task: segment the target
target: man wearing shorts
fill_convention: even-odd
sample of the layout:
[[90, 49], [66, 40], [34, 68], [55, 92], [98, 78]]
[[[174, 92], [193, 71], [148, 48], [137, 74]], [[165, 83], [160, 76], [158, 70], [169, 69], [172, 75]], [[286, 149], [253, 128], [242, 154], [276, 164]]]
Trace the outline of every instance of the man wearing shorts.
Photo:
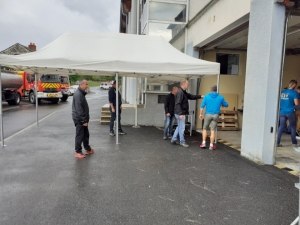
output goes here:
[[200, 107], [200, 110], [199, 119], [203, 120], [203, 111], [206, 106], [206, 110], [204, 118], [204, 123], [202, 135], [202, 144], [200, 144], [200, 148], [206, 148], [207, 129], [210, 127], [211, 134], [210, 137], [210, 143], [209, 150], [215, 150], [216, 146], [213, 144], [215, 139], [215, 133], [217, 129], [218, 121], [220, 112], [220, 108], [221, 106], [226, 107], [228, 107], [228, 103], [225, 101], [224, 97], [218, 94], [217, 91], [217, 86], [215, 85], [210, 88], [211, 92], [205, 96]]

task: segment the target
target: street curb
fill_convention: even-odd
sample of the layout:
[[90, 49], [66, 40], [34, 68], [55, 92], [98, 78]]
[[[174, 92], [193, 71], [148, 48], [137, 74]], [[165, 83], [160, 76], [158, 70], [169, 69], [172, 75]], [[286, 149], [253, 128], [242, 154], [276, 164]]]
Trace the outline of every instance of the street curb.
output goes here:
[[[299, 172], [298, 170], [294, 170], [283, 165], [275, 164], [274, 166], [280, 169], [287, 171], [288, 173], [298, 177], [299, 176]], [[241, 148], [238, 147], [232, 144], [231, 143], [221, 139], [217, 139], [217, 143], [218, 142], [227, 146], [240, 152], [241, 152]]]

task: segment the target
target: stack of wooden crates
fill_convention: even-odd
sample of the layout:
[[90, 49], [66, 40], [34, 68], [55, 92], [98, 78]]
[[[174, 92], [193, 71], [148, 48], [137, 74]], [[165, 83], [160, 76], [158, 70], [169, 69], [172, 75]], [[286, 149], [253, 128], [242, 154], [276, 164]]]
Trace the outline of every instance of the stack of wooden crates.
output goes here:
[[111, 114], [109, 109], [109, 105], [107, 104], [105, 104], [102, 108], [100, 119], [100, 124], [105, 125], [106, 125], [110, 124]]
[[237, 131], [239, 130], [238, 121], [238, 111], [232, 111], [222, 110], [220, 113], [218, 124], [218, 130], [221, 131]]

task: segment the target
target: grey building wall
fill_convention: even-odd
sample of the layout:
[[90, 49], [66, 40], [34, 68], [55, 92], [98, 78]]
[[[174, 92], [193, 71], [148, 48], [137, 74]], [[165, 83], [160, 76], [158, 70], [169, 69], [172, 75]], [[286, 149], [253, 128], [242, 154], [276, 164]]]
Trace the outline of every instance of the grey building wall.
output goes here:
[[255, 161], [267, 164], [274, 164], [275, 158], [276, 132], [280, 77], [282, 53], [282, 47], [284, 32], [285, 6], [275, 4], [276, 0], [263, 1], [259, 0], [252, 0], [251, 5], [248, 43], [246, 77], [244, 101], [243, 127], [241, 151], [241, 155]]

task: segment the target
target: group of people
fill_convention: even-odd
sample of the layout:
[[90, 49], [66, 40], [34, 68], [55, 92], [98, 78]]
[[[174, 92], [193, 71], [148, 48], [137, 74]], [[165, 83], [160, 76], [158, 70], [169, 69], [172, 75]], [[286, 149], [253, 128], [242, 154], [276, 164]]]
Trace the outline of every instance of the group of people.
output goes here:
[[[184, 135], [186, 118], [189, 114], [189, 104], [188, 100], [195, 100], [203, 98], [199, 112], [199, 119], [204, 119], [201, 148], [206, 148], [207, 129], [210, 129], [210, 140], [209, 149], [214, 151], [217, 147], [214, 144], [220, 111], [220, 107], [229, 107], [223, 96], [218, 93], [216, 84], [210, 88], [211, 92], [206, 95], [193, 95], [187, 92], [189, 85], [189, 81], [185, 79], [180, 82], [180, 87], [173, 87], [172, 92], [167, 95], [164, 106], [165, 110], [165, 120], [163, 138], [164, 140], [171, 139], [171, 144], [180, 145], [184, 147], [189, 147], [185, 140]], [[78, 91], [74, 92], [72, 107], [72, 117], [76, 128], [75, 145], [75, 157], [84, 159], [87, 155], [95, 153], [89, 144], [89, 131], [88, 127], [89, 119], [89, 107], [85, 97], [88, 84], [88, 80], [80, 80]], [[300, 86], [297, 87], [297, 80], [291, 80], [288, 87], [283, 90], [281, 94], [280, 109], [279, 126], [277, 140], [277, 147], [283, 147], [280, 143], [282, 134], [287, 126], [287, 120], [289, 123], [289, 128], [293, 146], [298, 147], [296, 136], [300, 128], [300, 106], [299, 102], [300, 94]], [[114, 128], [114, 122], [116, 118], [116, 81], [113, 81], [113, 87], [108, 91], [108, 96], [110, 107], [111, 116], [110, 125], [110, 135], [115, 137]], [[119, 116], [117, 129], [121, 135], [127, 134], [121, 129], [121, 122], [122, 101], [120, 92], [118, 90], [118, 98]], [[175, 118], [177, 121], [176, 131], [172, 134]], [[82, 150], [82, 143], [85, 150], [85, 155]], [[205, 115], [203, 109], [206, 108]]]
[[[209, 150], [215, 150], [216, 146], [214, 145], [215, 135], [215, 131], [217, 130], [217, 126], [221, 107], [228, 107], [228, 103], [225, 101], [224, 97], [218, 94], [216, 85], [211, 87], [211, 92], [205, 96], [201, 95], [193, 95], [187, 92], [189, 84], [188, 80], [185, 79], [180, 82], [180, 87], [173, 87], [172, 92], [167, 95], [164, 106], [165, 110], [165, 121], [163, 139], [166, 140], [171, 137], [171, 144], [176, 144], [180, 145], [184, 147], [190, 147], [185, 141], [184, 135], [186, 120], [186, 116], [189, 115], [189, 104], [188, 100], [195, 100], [199, 99], [204, 98], [200, 107], [199, 115], [199, 119], [204, 119], [204, 123], [202, 135], [202, 143], [200, 144], [200, 148], [206, 148], [207, 131], [210, 127], [211, 136], [210, 134], [210, 141]], [[177, 126], [175, 131], [173, 135], [172, 134], [173, 126], [176, 117], [177, 122]], [[204, 108], [206, 108], [205, 115], [204, 114]], [[177, 140], [179, 135], [179, 141]]]
[[[213, 150], [217, 148], [214, 144], [215, 132], [217, 128], [218, 120], [220, 111], [220, 107], [228, 107], [228, 104], [223, 97], [217, 93], [217, 86], [211, 86], [211, 92], [204, 97], [203, 95], [193, 95], [187, 92], [189, 85], [189, 81], [185, 79], [180, 82], [180, 87], [174, 87], [171, 93], [166, 97], [165, 106], [166, 120], [164, 130], [164, 135], [163, 139], [171, 138], [171, 143], [180, 145], [184, 147], [190, 147], [185, 141], [184, 134], [185, 129], [186, 117], [189, 113], [189, 104], [188, 100], [196, 100], [202, 98], [204, 98], [200, 108], [199, 118], [202, 120], [204, 117], [203, 140], [199, 147], [206, 148], [206, 143], [207, 131], [209, 127], [211, 132], [209, 149]], [[89, 132], [88, 125], [90, 117], [89, 114], [89, 107], [85, 97], [88, 86], [88, 80], [80, 80], [78, 90], [74, 93], [72, 107], [72, 117], [76, 128], [75, 145], [75, 158], [85, 158], [87, 155], [95, 153], [89, 144]], [[108, 96], [110, 107], [111, 116], [110, 125], [110, 135], [115, 137], [114, 128], [114, 122], [116, 119], [116, 108], [119, 108], [118, 128], [119, 134], [123, 135], [127, 133], [122, 130], [120, 120], [121, 122], [122, 101], [120, 92], [118, 90], [118, 106], [117, 106], [116, 95], [117, 90], [116, 85], [116, 81], [113, 81], [113, 87], [108, 91]], [[175, 118], [176, 118], [178, 126], [172, 136], [172, 130]], [[205, 106], [206, 108], [205, 116], [203, 113]], [[82, 144], [85, 150], [83, 154]]]

